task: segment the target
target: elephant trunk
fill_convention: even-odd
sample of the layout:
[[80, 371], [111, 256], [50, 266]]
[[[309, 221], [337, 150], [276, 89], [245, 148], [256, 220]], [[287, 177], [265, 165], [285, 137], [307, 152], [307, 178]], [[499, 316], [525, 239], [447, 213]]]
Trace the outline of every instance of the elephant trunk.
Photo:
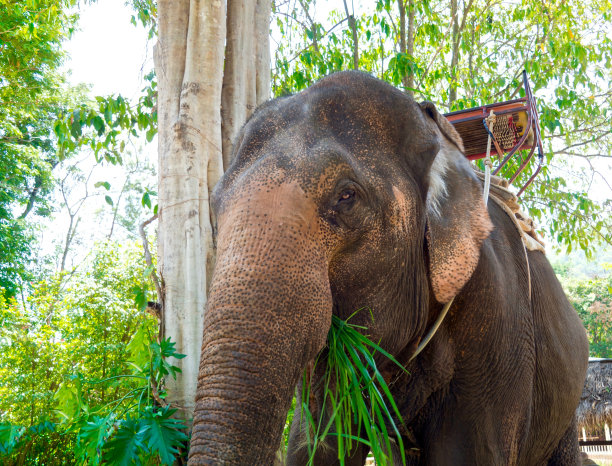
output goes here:
[[304, 367], [323, 347], [330, 324], [332, 306], [326, 260], [318, 237], [314, 204], [304, 200], [304, 194], [296, 184], [283, 185], [273, 193], [251, 194], [233, 203], [231, 208], [220, 214], [218, 256], [205, 316], [203, 341], [189, 464], [272, 464], [275, 453], [279, 446], [285, 417], [289, 408], [294, 388]]

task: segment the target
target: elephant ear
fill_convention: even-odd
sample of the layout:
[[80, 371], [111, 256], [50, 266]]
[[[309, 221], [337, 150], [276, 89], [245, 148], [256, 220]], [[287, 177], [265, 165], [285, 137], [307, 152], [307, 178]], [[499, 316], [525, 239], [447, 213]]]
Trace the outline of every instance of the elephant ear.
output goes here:
[[436, 300], [442, 303], [450, 301], [461, 289], [469, 279], [477, 266], [483, 241], [487, 238], [493, 227], [483, 200], [482, 185], [474, 173], [463, 153], [463, 144], [460, 136], [444, 116], [438, 113], [434, 105], [425, 101], [420, 107], [436, 130], [440, 141], [440, 148], [430, 168], [427, 198], [427, 241], [430, 263], [430, 276], [432, 287]]

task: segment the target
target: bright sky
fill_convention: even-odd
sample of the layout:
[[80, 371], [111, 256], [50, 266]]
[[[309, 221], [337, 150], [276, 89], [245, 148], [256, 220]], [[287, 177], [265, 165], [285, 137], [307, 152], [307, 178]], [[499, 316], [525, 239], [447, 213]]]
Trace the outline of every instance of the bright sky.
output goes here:
[[154, 41], [147, 41], [147, 31], [140, 25], [136, 27], [130, 22], [132, 10], [124, 4], [124, 0], [100, 0], [94, 4], [81, 5], [78, 29], [65, 47], [69, 57], [65, 67], [71, 70], [71, 80], [72, 84], [83, 83], [92, 84], [92, 95], [121, 94], [130, 98], [136, 97], [143, 86], [143, 76], [153, 68], [152, 52]]

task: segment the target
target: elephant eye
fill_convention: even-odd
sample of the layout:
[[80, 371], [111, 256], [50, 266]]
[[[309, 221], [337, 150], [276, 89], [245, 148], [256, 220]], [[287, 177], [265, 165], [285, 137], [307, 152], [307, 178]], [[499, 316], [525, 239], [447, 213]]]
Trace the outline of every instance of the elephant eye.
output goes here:
[[344, 189], [340, 194], [339, 198], [338, 203], [344, 203], [353, 199], [354, 199], [355, 195], [355, 191], [352, 189]]

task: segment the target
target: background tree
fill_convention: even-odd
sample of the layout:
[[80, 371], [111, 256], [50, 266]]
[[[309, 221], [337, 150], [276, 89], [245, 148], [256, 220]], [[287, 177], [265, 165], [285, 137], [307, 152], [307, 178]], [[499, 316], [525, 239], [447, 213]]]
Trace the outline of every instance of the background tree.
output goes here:
[[552, 260], [553, 267], [570, 301], [578, 313], [586, 329], [589, 340], [590, 357], [612, 358], [612, 248], [603, 248], [598, 251], [597, 260], [587, 262], [578, 251]]
[[612, 275], [609, 271], [611, 267], [608, 264], [608, 275], [598, 276], [588, 279], [577, 279], [569, 280], [566, 287], [570, 300], [576, 309], [586, 327], [589, 340], [590, 356], [595, 357], [612, 358]]

